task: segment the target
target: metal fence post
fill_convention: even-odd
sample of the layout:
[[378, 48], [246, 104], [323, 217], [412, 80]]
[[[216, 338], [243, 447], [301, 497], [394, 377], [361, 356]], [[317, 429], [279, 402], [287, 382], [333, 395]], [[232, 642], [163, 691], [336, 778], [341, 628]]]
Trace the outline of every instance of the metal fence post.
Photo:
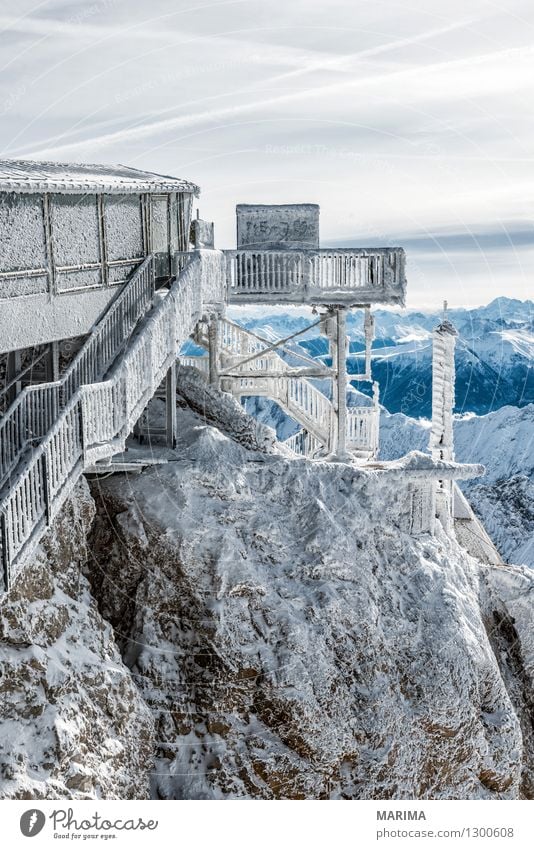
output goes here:
[[3, 510], [0, 514], [0, 547], [4, 587], [4, 591], [8, 592], [10, 588], [10, 563], [8, 547], [7, 522], [6, 514]]
[[166, 441], [167, 447], [174, 449], [176, 446], [176, 424], [177, 420], [176, 413], [176, 361], [174, 359], [166, 374]]
[[46, 454], [46, 452], [43, 452], [41, 460], [41, 469], [43, 488], [43, 494], [45, 513], [46, 524], [50, 524], [51, 510], [51, 506], [50, 491], [48, 473], [48, 464]]
[[83, 401], [83, 397], [78, 399], [78, 419], [79, 425], [80, 445], [82, 454], [82, 458], [85, 459], [85, 454], [86, 442], [84, 428]]

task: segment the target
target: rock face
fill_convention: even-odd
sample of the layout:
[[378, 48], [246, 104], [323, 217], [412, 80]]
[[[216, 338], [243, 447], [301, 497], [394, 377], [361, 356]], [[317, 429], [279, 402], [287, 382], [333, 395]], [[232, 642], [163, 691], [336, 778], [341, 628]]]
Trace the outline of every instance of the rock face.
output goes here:
[[80, 566], [88, 559], [87, 537], [94, 514], [94, 504], [84, 479], [46, 536], [34, 560], [25, 569], [0, 607], [0, 700], [2, 706], [0, 728], [0, 797], [5, 798], [146, 798], [149, 793], [149, 772], [153, 749], [153, 722], [149, 711], [142, 700], [118, 651], [111, 626], [101, 618]]
[[80, 485], [44, 539], [40, 551], [0, 605], [1, 650], [0, 795], [5, 798], [323, 798], [447, 798], [474, 799], [534, 798], [532, 575], [527, 569], [483, 567], [442, 531], [415, 537], [403, 531], [408, 498], [402, 482], [349, 466], [291, 458], [274, 447], [271, 432], [255, 426], [237, 405], [182, 371], [180, 387], [184, 400], [178, 411], [179, 441], [168, 462], [135, 475], [116, 475]]
[[[405, 496], [371, 474], [335, 464], [316, 464], [246, 449], [186, 410], [181, 412], [177, 460], [128, 479], [115, 475], [92, 489], [98, 504], [90, 579], [103, 613], [120, 635], [123, 656], [157, 723], [157, 761], [153, 781], [154, 795], [164, 798], [515, 798], [531, 794], [529, 746], [524, 746], [525, 718], [531, 709], [525, 699], [533, 670], [516, 644], [513, 666], [500, 671], [488, 637], [496, 627], [493, 611], [502, 604], [495, 591], [480, 604], [480, 565], [443, 533], [415, 538], [403, 533], [394, 520]], [[524, 616], [532, 621], [531, 603], [526, 598]]]
[[534, 641], [533, 616], [534, 574], [530, 568], [505, 566], [501, 568], [481, 567], [481, 606], [494, 652], [499, 661], [502, 676], [521, 723], [523, 752], [522, 793], [525, 798], [534, 799], [534, 689], [533, 685], [534, 669]]

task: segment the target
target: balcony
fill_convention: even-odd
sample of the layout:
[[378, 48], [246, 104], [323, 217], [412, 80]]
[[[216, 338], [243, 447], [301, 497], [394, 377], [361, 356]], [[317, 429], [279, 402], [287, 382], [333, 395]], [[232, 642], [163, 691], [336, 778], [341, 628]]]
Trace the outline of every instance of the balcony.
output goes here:
[[349, 307], [364, 304], [388, 304], [404, 306], [406, 292], [405, 253], [401, 247], [389, 248], [367, 249], [267, 250], [225, 250], [227, 261], [228, 302], [232, 304], [314, 304], [336, 305]]

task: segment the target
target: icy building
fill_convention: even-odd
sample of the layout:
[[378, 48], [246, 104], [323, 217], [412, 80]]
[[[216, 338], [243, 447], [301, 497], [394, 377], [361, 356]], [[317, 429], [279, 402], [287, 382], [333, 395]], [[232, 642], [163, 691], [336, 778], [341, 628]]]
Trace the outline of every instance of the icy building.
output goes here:
[[[198, 189], [191, 182], [127, 168], [6, 161], [0, 165], [0, 357], [0, 394], [3, 414], [0, 420], [0, 557], [4, 590], [8, 589], [83, 472], [108, 473], [128, 467], [127, 440], [153, 436], [147, 405], [160, 392], [167, 402], [163, 431], [169, 448], [176, 440], [176, 364], [196, 366], [196, 380], [207, 380], [218, 397], [264, 395], [277, 401], [302, 428], [280, 451], [316, 459], [356, 463], [391, 480], [402, 526], [412, 534], [434, 532], [437, 485], [480, 474], [483, 468], [453, 463], [453, 456], [413, 454], [393, 464], [376, 462], [379, 418], [378, 385], [369, 404], [347, 408], [346, 311], [357, 308], [365, 312], [365, 370], [357, 379], [371, 382], [372, 306], [405, 303], [405, 258], [403, 248], [324, 249], [319, 246], [319, 209], [315, 204], [237, 206], [237, 249], [215, 250], [211, 223], [191, 219], [192, 200]], [[332, 363], [329, 367], [306, 355], [294, 339], [265, 339], [226, 319], [226, 304], [309, 304], [316, 310], [315, 324], [328, 339]], [[192, 337], [208, 351], [206, 357], [181, 357], [182, 346]], [[446, 379], [436, 390], [436, 402], [450, 403]], [[445, 407], [440, 425], [446, 436], [449, 420]]]
[[189, 182], [120, 166], [66, 165], [0, 160], [0, 353], [51, 343], [87, 333], [125, 282], [148, 254], [154, 253], [156, 276], [169, 277], [174, 253], [188, 248], [192, 200], [198, 188]]

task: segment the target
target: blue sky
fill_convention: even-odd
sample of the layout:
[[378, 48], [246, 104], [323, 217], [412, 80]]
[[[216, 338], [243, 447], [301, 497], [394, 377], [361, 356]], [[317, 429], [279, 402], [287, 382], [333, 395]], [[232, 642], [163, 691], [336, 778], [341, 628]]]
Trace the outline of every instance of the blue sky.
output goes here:
[[34, 2], [3, 0], [0, 9], [0, 146], [3, 156], [127, 164], [190, 178], [201, 185], [200, 214], [215, 221], [218, 246], [227, 248], [235, 243], [235, 204], [241, 202], [318, 202], [321, 206], [321, 237], [324, 245], [406, 245], [408, 255], [409, 307], [433, 307], [447, 297], [452, 305], [475, 305], [504, 294], [521, 298], [532, 297], [534, 246], [534, 10], [530, 0], [428, 2], [240, 0], [209, 2], [114, 0]]

